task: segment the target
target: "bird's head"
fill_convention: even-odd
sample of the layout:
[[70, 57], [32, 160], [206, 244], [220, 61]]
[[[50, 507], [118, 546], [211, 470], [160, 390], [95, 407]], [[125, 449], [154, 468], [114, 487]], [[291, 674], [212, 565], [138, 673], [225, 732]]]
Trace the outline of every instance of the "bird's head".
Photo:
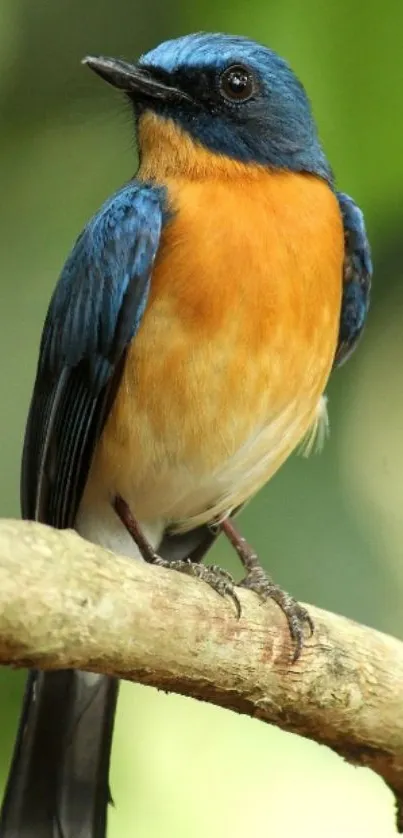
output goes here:
[[152, 156], [155, 170], [164, 168], [201, 173], [206, 170], [212, 153], [217, 161], [250, 164], [295, 172], [308, 172], [332, 182], [331, 170], [320, 144], [308, 97], [303, 87], [287, 63], [273, 51], [248, 39], [221, 34], [201, 34], [186, 36], [165, 42], [146, 54], [135, 64], [113, 58], [87, 57], [84, 62], [104, 79], [127, 94], [133, 104], [137, 122], [140, 157]]

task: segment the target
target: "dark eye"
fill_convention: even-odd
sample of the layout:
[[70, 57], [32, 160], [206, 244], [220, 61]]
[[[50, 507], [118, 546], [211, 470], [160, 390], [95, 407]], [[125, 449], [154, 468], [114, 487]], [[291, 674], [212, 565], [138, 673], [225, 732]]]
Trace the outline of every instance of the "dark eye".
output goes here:
[[242, 65], [232, 65], [221, 74], [219, 82], [220, 91], [225, 99], [235, 102], [243, 102], [249, 99], [252, 95], [255, 89], [255, 83], [253, 75], [249, 69]]

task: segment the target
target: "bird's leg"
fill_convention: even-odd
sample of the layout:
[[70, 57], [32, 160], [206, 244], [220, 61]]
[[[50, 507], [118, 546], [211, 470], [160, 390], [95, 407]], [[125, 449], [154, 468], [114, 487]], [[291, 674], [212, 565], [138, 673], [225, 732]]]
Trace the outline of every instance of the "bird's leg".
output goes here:
[[149, 563], [154, 563], [159, 557], [149, 542], [143, 534], [128, 505], [119, 494], [114, 499], [113, 506], [116, 513], [134, 541], [138, 548], [143, 559]]
[[216, 565], [208, 566], [196, 563], [190, 556], [185, 559], [170, 561], [159, 556], [143, 534], [139, 525], [126, 502], [121, 496], [117, 495], [114, 499], [113, 506], [116, 513], [136, 544], [144, 560], [157, 566], [175, 570], [200, 579], [207, 583], [212, 589], [222, 596], [228, 595], [234, 602], [238, 618], [241, 612], [241, 607], [239, 599], [235, 591], [235, 582], [230, 573]]
[[230, 520], [227, 519], [218, 523], [218, 528], [224, 533], [236, 551], [246, 571], [246, 575], [239, 585], [255, 592], [263, 602], [271, 598], [279, 605], [287, 620], [291, 637], [294, 644], [293, 663], [297, 660], [301, 653], [303, 647], [305, 627], [308, 627], [311, 636], [314, 628], [313, 622], [307, 610], [286, 592], [276, 585], [261, 565], [256, 553], [236, 529]]

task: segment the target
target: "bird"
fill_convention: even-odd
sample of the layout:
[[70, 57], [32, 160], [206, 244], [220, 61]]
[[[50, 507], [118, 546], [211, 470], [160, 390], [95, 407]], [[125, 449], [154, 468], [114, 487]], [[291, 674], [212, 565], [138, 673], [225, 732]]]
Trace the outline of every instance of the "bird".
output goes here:
[[[306, 634], [315, 629], [308, 612], [272, 581], [234, 523], [237, 514], [305, 439], [310, 449], [327, 429], [326, 387], [330, 374], [351, 356], [363, 331], [369, 308], [372, 272], [371, 253], [363, 213], [351, 196], [337, 191], [334, 176], [322, 146], [307, 93], [288, 63], [272, 49], [247, 38], [218, 33], [195, 33], [164, 42], [134, 62], [100, 55], [84, 58], [84, 64], [121, 93], [133, 112], [139, 160], [137, 172], [107, 200], [81, 232], [64, 266], [49, 305], [41, 339], [36, 377], [26, 429], [21, 472], [21, 516], [60, 528], [74, 527], [85, 539], [132, 558], [146, 560], [170, 571], [192, 574], [241, 609], [233, 578], [225, 570], [201, 563], [220, 533], [232, 543], [246, 571], [242, 584], [262, 600], [275, 599], [288, 621], [292, 662], [301, 654]], [[108, 775], [118, 681], [105, 676], [70, 670], [29, 673], [21, 720], [0, 817], [0, 838], [105, 838], [108, 810], [111, 799]]]

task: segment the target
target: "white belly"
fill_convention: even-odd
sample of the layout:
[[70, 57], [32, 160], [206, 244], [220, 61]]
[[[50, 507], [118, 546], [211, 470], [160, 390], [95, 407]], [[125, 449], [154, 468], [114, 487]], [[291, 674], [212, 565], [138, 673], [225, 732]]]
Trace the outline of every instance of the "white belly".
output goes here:
[[[303, 438], [307, 439], [306, 450], [310, 451], [316, 442], [321, 445], [327, 428], [326, 398], [321, 397], [315, 412], [304, 416], [291, 404], [273, 421], [266, 427], [260, 429], [217, 472], [201, 477], [193, 473], [186, 467], [167, 469], [153, 485], [134, 486], [124, 498], [139, 523], [144, 534], [152, 546], [157, 550], [167, 526], [172, 531], [185, 532], [202, 524], [225, 518], [235, 509], [248, 500], [267, 482]], [[76, 519], [76, 528], [82, 536], [113, 551], [136, 558], [141, 558], [137, 547], [113, 509], [111, 496], [102, 491], [101, 485], [100, 492], [85, 494]]]

